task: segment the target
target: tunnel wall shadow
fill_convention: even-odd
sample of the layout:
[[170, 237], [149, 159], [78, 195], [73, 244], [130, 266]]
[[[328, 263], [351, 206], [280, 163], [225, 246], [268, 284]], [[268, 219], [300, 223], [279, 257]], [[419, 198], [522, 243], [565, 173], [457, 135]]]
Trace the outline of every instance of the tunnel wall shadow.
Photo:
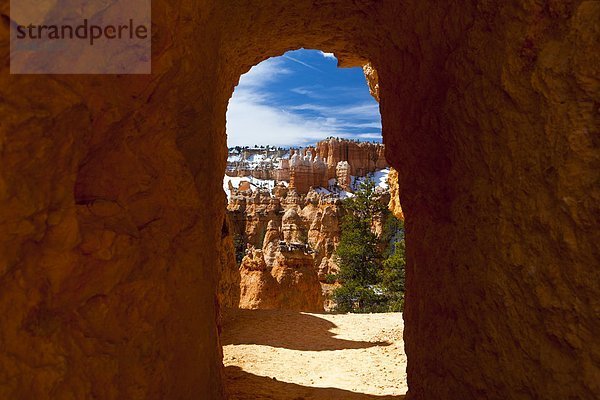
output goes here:
[[331, 322], [313, 315], [294, 311], [272, 310], [258, 310], [228, 309], [225, 313], [222, 338], [222, 345], [228, 345], [255, 344], [304, 351], [325, 351], [351, 349], [361, 349], [378, 346], [387, 346], [392, 343], [384, 342], [353, 341], [335, 338], [335, 334], [330, 331], [338, 326]]
[[231, 399], [240, 400], [355, 400], [401, 400], [405, 399], [405, 395], [399, 395], [379, 396], [353, 392], [345, 390], [333, 388], [327, 388], [309, 387], [291, 383], [281, 382], [271, 378], [255, 375], [244, 371], [238, 367], [230, 366], [225, 368], [225, 375], [228, 383], [227, 388], [228, 393]]

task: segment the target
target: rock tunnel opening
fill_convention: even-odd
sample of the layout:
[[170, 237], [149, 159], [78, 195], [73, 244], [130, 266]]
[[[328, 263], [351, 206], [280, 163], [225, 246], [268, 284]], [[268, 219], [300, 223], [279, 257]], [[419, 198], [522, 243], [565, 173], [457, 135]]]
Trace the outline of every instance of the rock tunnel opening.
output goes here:
[[[257, 389], [251, 385], [253, 374], [308, 387], [332, 387], [367, 396], [385, 395], [395, 398], [406, 393], [406, 357], [403, 349], [401, 312], [404, 295], [404, 237], [396, 173], [385, 160], [378, 100], [379, 86], [375, 69], [368, 63], [361, 67], [340, 69], [334, 53], [301, 49], [259, 63], [242, 76], [229, 103], [227, 114], [228, 156], [223, 188], [227, 195], [227, 209], [223, 223], [220, 261], [221, 273], [218, 293], [223, 315], [221, 335], [227, 381], [234, 398], [244, 399]], [[350, 217], [357, 198], [368, 199], [371, 222], [358, 241], [352, 239]], [[375, 270], [367, 282], [352, 280], [351, 275], [363, 274], [370, 268]], [[273, 396], [277, 389], [267, 385], [261, 395], [265, 397]], [[352, 253], [338, 255], [338, 246], [352, 249]], [[368, 246], [360, 247], [368, 238], [373, 236]], [[366, 267], [371, 256], [378, 258]], [[285, 371], [276, 369], [287, 364]]]
[[[152, 0], [152, 75], [12, 75], [9, 70], [11, 21], [8, 0], [2, 3], [0, 87], [2, 120], [0, 127], [0, 348], [0, 397], [15, 399], [101, 398], [222, 399], [222, 363], [217, 328], [217, 267], [224, 209], [223, 175], [226, 159], [226, 105], [241, 74], [260, 61], [302, 45], [335, 53], [345, 65], [363, 65], [367, 58], [377, 68], [387, 158], [399, 172], [407, 235], [405, 331], [410, 399], [597, 399], [600, 392], [598, 229], [598, 56], [600, 5], [598, 1], [499, 1], [347, 0], [181, 1]], [[64, 6], [51, 1], [45, 10]], [[328, 398], [353, 398], [331, 393]]]

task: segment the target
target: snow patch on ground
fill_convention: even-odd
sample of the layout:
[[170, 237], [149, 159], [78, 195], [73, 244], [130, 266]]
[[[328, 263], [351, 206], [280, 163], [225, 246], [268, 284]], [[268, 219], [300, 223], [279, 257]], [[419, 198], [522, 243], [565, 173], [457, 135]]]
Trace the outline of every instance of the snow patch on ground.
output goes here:
[[389, 190], [388, 182], [388, 178], [390, 171], [389, 167], [385, 169], [379, 170], [369, 174], [365, 177], [356, 177], [352, 176], [352, 186], [354, 190], [358, 189], [361, 183], [365, 181], [368, 178], [372, 179], [375, 183], [376, 187], [379, 187], [385, 190]]

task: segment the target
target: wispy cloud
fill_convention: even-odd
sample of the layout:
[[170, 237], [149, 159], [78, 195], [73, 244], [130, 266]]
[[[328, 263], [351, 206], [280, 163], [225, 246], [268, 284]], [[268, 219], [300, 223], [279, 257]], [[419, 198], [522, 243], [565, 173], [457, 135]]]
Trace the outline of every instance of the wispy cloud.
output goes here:
[[355, 135], [353, 135], [353, 137], [357, 137], [363, 139], [381, 140], [382, 138], [382, 137], [381, 133], [375, 132], [373, 133], [367, 133]]
[[382, 127], [380, 120], [375, 122], [363, 123], [349, 123], [339, 124], [340, 127], [348, 127], [356, 129], [371, 129], [369, 128], [376, 129], [381, 129]]
[[288, 55], [284, 55], [283, 58], [287, 59], [302, 65], [306, 67], [314, 70], [319, 72], [323, 72], [320, 69], [298, 59], [290, 56]]
[[314, 97], [319, 94], [318, 93], [318, 92], [308, 89], [301, 87], [297, 87], [299, 88], [294, 88], [290, 89], [290, 91], [298, 94], [310, 97]]
[[364, 94], [359, 91], [355, 86], [338, 86], [324, 87], [320, 85], [315, 85], [313, 86], [302, 86], [289, 89], [291, 92], [305, 96], [311, 99], [323, 100], [328, 99], [338, 99], [342, 98], [347, 99], [364, 99]]
[[358, 118], [366, 118], [379, 119], [379, 108], [378, 104], [367, 103], [350, 106], [328, 106], [308, 103], [289, 107], [291, 110], [304, 111], [311, 111], [323, 114], [352, 116]]

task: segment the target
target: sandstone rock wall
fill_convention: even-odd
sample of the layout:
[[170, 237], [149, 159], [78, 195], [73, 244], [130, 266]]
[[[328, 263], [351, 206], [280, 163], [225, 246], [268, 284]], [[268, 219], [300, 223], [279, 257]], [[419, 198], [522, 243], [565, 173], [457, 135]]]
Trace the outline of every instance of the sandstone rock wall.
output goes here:
[[404, 220], [404, 216], [400, 202], [400, 195], [401, 193], [399, 185], [399, 178], [398, 173], [395, 169], [391, 168], [388, 177], [388, 182], [390, 199], [388, 207], [395, 217], [401, 220]]
[[229, 215], [226, 214], [223, 225], [221, 239], [221, 247], [219, 250], [220, 258], [219, 262], [220, 268], [220, 272], [219, 287], [217, 292], [220, 306], [232, 308], [238, 307], [240, 300], [240, 282], [241, 278], [236, 258], [236, 251], [234, 241], [234, 236]]
[[266, 264], [261, 250], [252, 250], [243, 258], [240, 268], [240, 295], [239, 308], [250, 309], [277, 309], [281, 307], [281, 291], [275, 279]]
[[216, 324], [219, 246], [224, 212], [221, 184], [226, 162], [225, 118], [227, 103], [240, 75], [262, 60], [303, 46], [336, 53], [342, 65], [362, 65], [369, 59], [378, 74], [386, 158], [398, 171], [406, 223], [407, 256], [405, 330], [410, 399], [595, 399], [599, 397], [599, 248], [598, 135], [600, 8], [598, 1], [465, 1], [461, 2], [373, 0], [315, 2], [311, 0], [245, 2], [202, 0], [153, 0], [152, 76], [21, 76], [9, 74], [9, 1], [1, 1], [0, 49], [2, 60], [0, 80], [0, 334], [0, 360], [0, 397], [13, 399], [124, 398], [221, 399], [220, 356]]
[[251, 250], [243, 259], [240, 267], [241, 283], [241, 294], [238, 308], [247, 309], [275, 309], [312, 312], [318, 312], [323, 311], [324, 303], [321, 292], [321, 286], [316, 272], [314, 268], [312, 256], [299, 249], [286, 250], [278, 248], [274, 254], [273, 265], [268, 268], [262, 250]]
[[[223, 246], [227, 252], [231, 251], [233, 238], [262, 251], [267, 267], [272, 268], [281, 242], [307, 244], [312, 251], [311, 256], [313, 268], [318, 274], [320, 280], [324, 280], [326, 275], [337, 270], [333, 255], [341, 236], [340, 224], [344, 212], [339, 198], [310, 191], [307, 195], [301, 196], [282, 185], [277, 185], [270, 194], [264, 190], [239, 190], [233, 189], [228, 207], [227, 217], [230, 222], [228, 226], [230, 235]], [[227, 281], [222, 284], [220, 295], [225, 296], [236, 283], [234, 275], [224, 274], [221, 279]], [[228, 255], [224, 258], [229, 265], [221, 267], [227, 271], [236, 271], [235, 261]]]
[[384, 151], [384, 146], [375, 143], [361, 142], [356, 142], [334, 138], [317, 143], [316, 148], [316, 154], [326, 161], [328, 171], [327, 178], [330, 179], [336, 177], [336, 169], [339, 162], [346, 161], [350, 167], [350, 174], [356, 176], [365, 176], [369, 173], [386, 168], [388, 164], [385, 158]]

